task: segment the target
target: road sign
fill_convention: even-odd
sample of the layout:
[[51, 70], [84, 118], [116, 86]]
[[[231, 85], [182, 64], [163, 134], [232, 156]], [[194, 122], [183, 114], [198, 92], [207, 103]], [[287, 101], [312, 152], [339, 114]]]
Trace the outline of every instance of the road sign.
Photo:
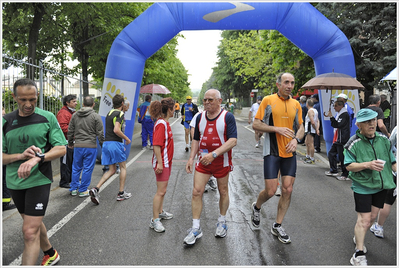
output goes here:
[[252, 92], [258, 92], [258, 89], [252, 89]]
[[251, 92], [250, 95], [251, 98], [254, 97], [254, 92]]

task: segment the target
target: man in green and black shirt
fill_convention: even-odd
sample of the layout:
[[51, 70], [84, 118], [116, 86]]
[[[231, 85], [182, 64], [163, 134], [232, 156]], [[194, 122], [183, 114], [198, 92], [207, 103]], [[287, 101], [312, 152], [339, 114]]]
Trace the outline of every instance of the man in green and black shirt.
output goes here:
[[25, 246], [22, 257], [22, 265], [35, 265], [41, 248], [45, 254], [41, 265], [53, 265], [58, 262], [60, 258], [57, 251], [53, 248], [49, 241], [43, 220], [49, 199], [50, 187], [53, 180], [52, 176], [51, 161], [60, 157], [66, 153], [65, 147], [67, 143], [55, 116], [49, 112], [36, 107], [38, 92], [35, 82], [29, 79], [21, 79], [15, 82], [12, 95], [18, 106], [17, 110], [3, 116], [3, 165], [6, 165], [6, 182], [16, 206], [23, 219], [23, 234]]

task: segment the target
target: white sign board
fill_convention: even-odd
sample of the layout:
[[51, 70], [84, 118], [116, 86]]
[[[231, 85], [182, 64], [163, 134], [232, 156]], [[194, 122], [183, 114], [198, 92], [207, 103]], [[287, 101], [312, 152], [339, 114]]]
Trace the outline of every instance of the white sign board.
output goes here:
[[137, 87], [137, 83], [128, 81], [109, 78], [104, 78], [104, 82], [101, 97], [101, 101], [99, 111], [100, 116], [106, 117], [108, 113], [113, 107], [112, 103], [112, 99], [117, 93], [123, 96], [125, 100], [129, 100], [130, 104], [130, 108], [125, 114], [125, 120], [131, 120], [132, 116], [132, 112], [136, 89]]
[[[352, 108], [355, 118], [357, 113], [360, 109], [359, 101], [358, 90], [334, 90], [326, 92], [326, 90], [320, 90], [322, 99], [323, 111], [327, 114], [328, 111], [331, 110], [333, 116], [337, 115], [334, 109], [334, 103], [336, 100], [336, 96], [337, 96], [342, 93], [346, 94], [348, 97], [347, 104]], [[323, 115], [324, 116], [324, 120], [329, 120], [329, 118], [328, 118]]]

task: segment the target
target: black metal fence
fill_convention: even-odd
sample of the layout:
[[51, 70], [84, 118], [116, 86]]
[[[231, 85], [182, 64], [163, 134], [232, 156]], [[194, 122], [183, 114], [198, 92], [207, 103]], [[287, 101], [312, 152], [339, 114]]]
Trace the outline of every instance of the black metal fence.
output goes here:
[[38, 65], [24, 59], [19, 59], [3, 54], [2, 57], [2, 73], [1, 77], [2, 95], [2, 104], [7, 114], [17, 108], [17, 105], [12, 96], [13, 84], [19, 79], [27, 77], [35, 77], [35, 81], [39, 90], [38, 108], [53, 112], [56, 116], [58, 110], [62, 108], [62, 98], [67, 95], [72, 94], [76, 95], [78, 100], [78, 109], [82, 103], [83, 93], [83, 83], [89, 83], [89, 95], [96, 98], [101, 96], [101, 88], [97, 89], [93, 86], [96, 84], [83, 80], [79, 77], [75, 77], [61, 73], [47, 67], [40, 61]]

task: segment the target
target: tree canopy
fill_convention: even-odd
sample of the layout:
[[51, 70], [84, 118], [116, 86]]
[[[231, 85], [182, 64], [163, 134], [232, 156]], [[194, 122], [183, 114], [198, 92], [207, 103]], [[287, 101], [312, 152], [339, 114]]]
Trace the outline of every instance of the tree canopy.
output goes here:
[[[222, 96], [233, 96], [247, 99], [252, 89], [259, 89], [262, 95], [269, 94], [276, 91], [275, 81], [278, 74], [282, 72], [290, 72], [295, 76], [296, 84], [293, 94], [300, 93], [302, 85], [315, 76], [313, 60], [276, 30], [254, 30], [252, 31], [223, 31], [221, 43], [218, 48], [218, 61], [208, 82], [203, 85], [217, 88], [222, 92]], [[356, 67], [357, 78], [366, 88], [366, 101], [368, 95], [372, 94], [374, 88], [381, 87], [379, 80], [396, 66], [396, 3], [349, 3], [345, 2], [333, 3], [326, 2], [313, 4], [318, 10], [334, 23], [347, 37], [353, 50]]]
[[[22, 57], [36, 65], [39, 60], [65, 74], [73, 74], [82, 73], [84, 81], [89, 81], [89, 75], [96, 83], [98, 88], [102, 88], [102, 83], [104, 76], [106, 63], [109, 51], [113, 41], [120, 32], [130, 23], [149, 7], [153, 3], [137, 2], [118, 3], [108, 2], [90, 2], [86, 3], [72, 2], [50, 3], [19, 3], [3, 3], [3, 52], [12, 56]], [[178, 98], [189, 91], [188, 75], [186, 70], [176, 55], [177, 35], [146, 61], [143, 80], [143, 85], [148, 82], [162, 84], [169, 88], [172, 92], [172, 97]], [[74, 60], [78, 60], [79, 64], [70, 68], [65, 64]], [[84, 96], [88, 95], [88, 86], [85, 82], [83, 90]]]
[[367, 101], [369, 95], [373, 94], [373, 88], [380, 88], [383, 86], [378, 82], [397, 65], [397, 2], [356, 3], [338, 2], [336, 3], [320, 3], [315, 7], [341, 29], [348, 38], [352, 48], [355, 60], [356, 70], [356, 77], [365, 87], [365, 100]]

